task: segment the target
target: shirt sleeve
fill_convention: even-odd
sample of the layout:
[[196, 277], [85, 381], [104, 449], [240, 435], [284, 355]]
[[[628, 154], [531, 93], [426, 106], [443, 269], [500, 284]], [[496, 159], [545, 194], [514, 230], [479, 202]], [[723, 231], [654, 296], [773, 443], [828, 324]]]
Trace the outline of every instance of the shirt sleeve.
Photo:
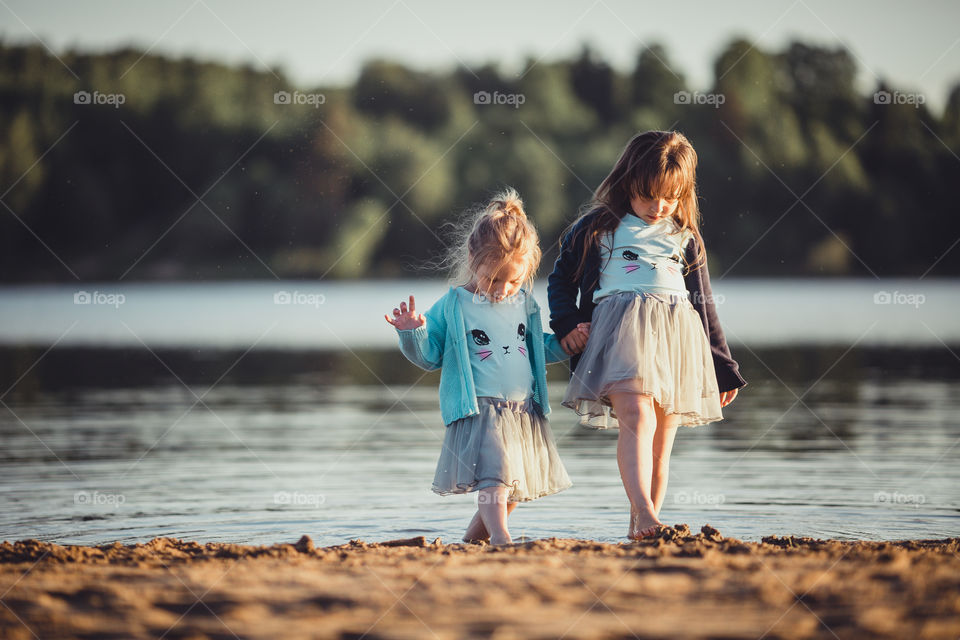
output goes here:
[[577, 303], [579, 284], [574, 278], [579, 265], [583, 247], [583, 234], [576, 235], [580, 228], [578, 224], [561, 239], [559, 256], [555, 262], [553, 271], [548, 278], [548, 302], [550, 309], [550, 326], [558, 338], [562, 339], [575, 329], [578, 323], [583, 322]]
[[[692, 268], [684, 277], [686, 287], [693, 305], [700, 316], [710, 344], [719, 390], [722, 392], [740, 388], [748, 384], [739, 373], [739, 365], [732, 357], [717, 315], [707, 265], [703, 264], [700, 268]], [[695, 240], [688, 243], [685, 252], [686, 264], [693, 265], [696, 261], [698, 242]]]
[[544, 335], [544, 344], [545, 360], [547, 364], [565, 361], [570, 357], [563, 349], [559, 339], [555, 334], [548, 333]]
[[426, 320], [424, 324], [414, 329], [404, 330], [397, 330], [401, 352], [415, 365], [427, 371], [432, 371], [440, 368], [443, 358], [446, 330], [446, 320], [443, 313], [444, 298], [440, 298], [424, 315]]

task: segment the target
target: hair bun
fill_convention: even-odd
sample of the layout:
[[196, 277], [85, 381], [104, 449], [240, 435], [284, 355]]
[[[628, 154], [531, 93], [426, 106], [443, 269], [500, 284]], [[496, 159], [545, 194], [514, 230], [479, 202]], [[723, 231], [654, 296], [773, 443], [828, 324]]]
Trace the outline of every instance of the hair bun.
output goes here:
[[524, 210], [522, 201], [518, 199], [509, 199], [504, 201], [503, 202], [503, 210], [509, 214], [522, 218], [527, 218]]
[[527, 217], [523, 207], [523, 202], [516, 190], [512, 188], [507, 188], [496, 196], [491, 202], [490, 208], [496, 211], [502, 212], [506, 215], [514, 216], [523, 220]]

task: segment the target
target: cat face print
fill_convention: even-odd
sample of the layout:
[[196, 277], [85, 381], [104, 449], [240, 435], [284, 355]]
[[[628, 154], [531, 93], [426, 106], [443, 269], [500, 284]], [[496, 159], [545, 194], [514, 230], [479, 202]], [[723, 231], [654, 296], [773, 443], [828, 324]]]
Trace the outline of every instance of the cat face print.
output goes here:
[[[483, 329], [471, 329], [469, 334], [474, 346], [479, 348], [475, 352], [481, 361], [486, 361], [494, 352], [489, 335]], [[526, 357], [527, 353], [525, 340], [526, 332], [525, 324], [521, 322], [518, 326], [515, 338], [516, 341], [511, 344], [499, 345], [502, 350], [504, 356], [508, 356], [512, 353], [517, 352]], [[511, 351], [512, 347], [516, 351]]]
[[[639, 259], [639, 255], [635, 252], [628, 249], [622, 252], [622, 257], [629, 263], [623, 266], [625, 273], [631, 273], [639, 269], [641, 265]], [[669, 263], [665, 265], [665, 269], [672, 274], [678, 274], [679, 271], [675, 265]], [[669, 258], [673, 262], [680, 263], [680, 256], [675, 254]], [[661, 266], [656, 262], [651, 262], [651, 269], [657, 269]]]

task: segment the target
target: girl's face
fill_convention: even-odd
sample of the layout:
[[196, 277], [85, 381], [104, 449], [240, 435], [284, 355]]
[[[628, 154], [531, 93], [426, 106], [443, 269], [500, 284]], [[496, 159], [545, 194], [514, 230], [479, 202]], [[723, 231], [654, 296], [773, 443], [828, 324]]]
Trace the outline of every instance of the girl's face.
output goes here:
[[648, 199], [635, 195], [631, 199], [631, 206], [635, 214], [649, 224], [653, 224], [665, 218], [672, 216], [676, 211], [680, 200], [676, 198], [665, 199], [661, 198]]
[[526, 276], [527, 268], [526, 262], [518, 257], [500, 264], [482, 264], [477, 270], [472, 281], [467, 287], [471, 292], [479, 292], [492, 301], [499, 302], [516, 294], [520, 289]]

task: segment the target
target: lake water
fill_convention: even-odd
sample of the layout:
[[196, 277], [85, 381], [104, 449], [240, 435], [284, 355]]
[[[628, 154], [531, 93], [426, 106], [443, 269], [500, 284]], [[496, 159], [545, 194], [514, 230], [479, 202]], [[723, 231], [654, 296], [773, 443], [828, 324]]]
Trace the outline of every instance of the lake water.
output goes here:
[[[437, 401], [438, 374], [419, 371], [397, 352], [395, 335], [381, 316], [412, 292], [424, 310], [445, 291], [442, 282], [396, 282], [320, 285], [296, 282], [0, 288], [0, 541], [30, 538], [74, 544], [145, 541], [156, 536], [251, 543], [293, 541], [306, 532], [320, 545], [421, 535], [457, 541], [475, 508], [474, 494], [441, 498], [429, 490], [443, 432]], [[726, 280], [715, 284], [720, 318], [749, 385], [725, 412], [725, 421], [695, 429], [684, 428], [677, 437], [663, 519], [667, 523], [711, 524], [726, 534], [754, 541], [769, 534], [858, 539], [940, 538], [960, 535], [960, 288], [955, 280], [771, 281]], [[623, 540], [628, 507], [615, 461], [616, 434], [577, 427], [572, 412], [559, 406], [566, 377], [565, 364], [550, 366], [551, 422], [574, 486], [566, 491], [519, 507], [510, 520], [513, 536]]]

